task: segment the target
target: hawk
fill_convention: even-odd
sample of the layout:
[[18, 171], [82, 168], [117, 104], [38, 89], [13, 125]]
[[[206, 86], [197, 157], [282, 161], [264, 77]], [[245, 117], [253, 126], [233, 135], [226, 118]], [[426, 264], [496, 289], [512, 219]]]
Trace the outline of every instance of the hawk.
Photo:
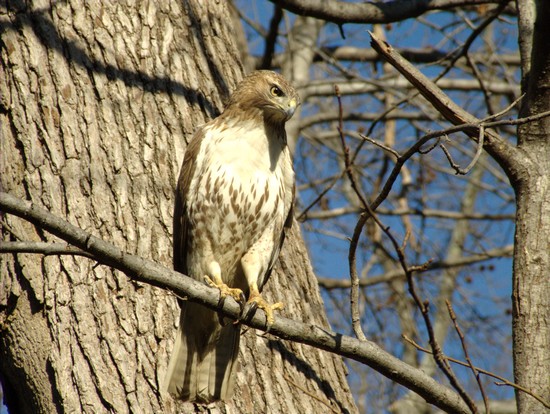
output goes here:
[[[285, 235], [292, 222], [292, 209], [295, 189], [294, 172], [286, 137], [285, 124], [292, 116], [300, 101], [297, 91], [280, 75], [270, 71], [256, 71], [247, 76], [236, 88], [222, 114], [199, 129], [188, 145], [177, 185], [173, 224], [173, 255], [174, 269], [220, 289], [220, 299], [229, 296], [265, 311], [268, 325], [273, 323], [273, 310], [282, 308], [282, 303], [268, 304], [260, 294], [278, 257]], [[195, 303], [182, 301], [179, 330], [169, 365], [165, 384], [169, 392], [179, 399], [206, 403], [229, 398], [232, 393], [235, 367], [239, 348], [240, 325], [219, 318], [215, 312]]]

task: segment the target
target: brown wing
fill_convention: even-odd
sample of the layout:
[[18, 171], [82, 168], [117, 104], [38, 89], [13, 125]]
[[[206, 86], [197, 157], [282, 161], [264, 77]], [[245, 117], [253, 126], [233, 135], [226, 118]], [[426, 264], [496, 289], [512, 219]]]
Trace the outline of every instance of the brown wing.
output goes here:
[[204, 129], [200, 129], [193, 137], [186, 150], [179, 177], [176, 189], [173, 222], [173, 265], [175, 270], [188, 275], [187, 260], [187, 252], [188, 232], [190, 223], [188, 219], [186, 201], [190, 185], [196, 166], [196, 161], [200, 146], [204, 137]]

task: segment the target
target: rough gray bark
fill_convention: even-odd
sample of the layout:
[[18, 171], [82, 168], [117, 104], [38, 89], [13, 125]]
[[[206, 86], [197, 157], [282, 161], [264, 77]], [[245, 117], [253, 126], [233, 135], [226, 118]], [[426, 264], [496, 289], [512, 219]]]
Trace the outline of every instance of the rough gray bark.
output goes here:
[[[550, 216], [550, 117], [541, 119], [518, 127], [518, 165], [522, 166], [513, 182], [516, 193], [517, 215], [514, 260], [513, 303], [513, 341], [515, 382], [541, 396], [545, 401], [550, 401]], [[550, 110], [550, 26], [550, 4], [546, 1], [535, 1], [536, 10], [532, 10], [532, 1], [518, 1], [520, 28], [525, 28], [520, 33], [521, 56], [530, 60], [522, 63], [523, 73], [525, 96], [522, 108], [522, 116], [528, 116]], [[518, 413], [542, 413], [548, 411], [538, 401], [522, 392], [517, 392]]]
[[[98, 5], [76, 1], [56, 3], [39, 2], [12, 3], [1, 11], [2, 39], [0, 74], [1, 160], [1, 189], [34, 202], [128, 251], [167, 264], [171, 263], [171, 221], [174, 185], [186, 142], [197, 126], [216, 114], [242, 74], [238, 51], [233, 39], [234, 27], [225, 2], [145, 2], [133, 7], [117, 2]], [[205, 407], [183, 407], [158, 392], [172, 346], [179, 311], [173, 294], [131, 281], [123, 274], [78, 256], [0, 255], [0, 371], [7, 384], [8, 402], [21, 413], [51, 412], [175, 412], [181, 409], [203, 411]], [[249, 330], [242, 346], [236, 396], [230, 403], [209, 407], [210, 412], [310, 412], [326, 410], [326, 403], [342, 412], [356, 412], [345, 378], [345, 369], [340, 358], [308, 347], [271, 338]], [[297, 228], [284, 247], [281, 263], [268, 285], [269, 295], [288, 304], [284, 314], [320, 325], [326, 324], [323, 305]], [[2, 224], [2, 240], [54, 241], [54, 237], [17, 218], [5, 215]]]

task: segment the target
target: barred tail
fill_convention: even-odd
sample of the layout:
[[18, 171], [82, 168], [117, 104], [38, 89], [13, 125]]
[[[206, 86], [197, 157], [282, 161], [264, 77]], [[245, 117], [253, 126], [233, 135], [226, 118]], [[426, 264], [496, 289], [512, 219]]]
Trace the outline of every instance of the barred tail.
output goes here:
[[219, 400], [226, 400], [232, 396], [235, 377], [234, 372], [238, 355], [240, 335], [240, 326], [230, 323], [225, 326], [220, 325], [217, 314], [199, 305], [192, 303], [183, 303], [180, 324], [165, 380], [164, 388], [175, 397], [185, 401], [193, 401], [206, 403]]

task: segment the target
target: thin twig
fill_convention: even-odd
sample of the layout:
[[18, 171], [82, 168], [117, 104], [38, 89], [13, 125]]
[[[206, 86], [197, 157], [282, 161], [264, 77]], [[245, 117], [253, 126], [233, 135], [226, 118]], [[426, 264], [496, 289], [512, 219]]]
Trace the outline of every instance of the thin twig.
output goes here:
[[440, 143], [439, 146], [442, 150], [448, 161], [450, 165], [455, 171], [458, 175], [458, 171], [460, 170], [460, 166], [454, 162], [453, 158], [449, 151], [444, 144]]
[[[398, 252], [400, 261], [404, 269], [408, 284], [409, 292], [413, 298], [417, 306], [421, 311], [428, 334], [430, 345], [435, 362], [448, 379], [451, 384], [455, 389], [473, 413], [478, 412], [474, 402], [461, 385], [449, 364], [448, 365], [447, 359], [435, 337], [435, 335], [429, 313], [429, 302], [427, 301], [422, 302], [416, 291], [415, 286], [411, 272], [406, 267], [403, 255], [398, 248]], [[390, 240], [396, 245], [396, 241], [390, 237]]]
[[[350, 271], [351, 286], [350, 293], [350, 303], [352, 327], [357, 338], [364, 341], [366, 337], [362, 329], [359, 305], [359, 279], [356, 267], [356, 249], [362, 227], [361, 225], [358, 233], [355, 232], [351, 242], [348, 256], [348, 260]], [[338, 101], [339, 115], [339, 122], [338, 131], [340, 136], [342, 148], [344, 156], [345, 166], [345, 171], [355, 192], [363, 204], [367, 204], [359, 191], [353, 173], [349, 155], [349, 147], [347, 146], [343, 132], [343, 110], [339, 88], [335, 84], [335, 93]]]
[[[477, 130], [479, 135], [479, 128], [483, 125], [486, 129], [491, 127], [505, 125], [519, 125], [550, 116], [550, 110], [542, 113], [527, 117], [522, 118], [515, 120], [506, 120], [487, 122], [478, 119], [475, 123], [464, 123], [441, 130], [428, 133], [422, 137], [416, 142], [398, 158], [386, 182], [378, 195], [370, 205], [371, 210], [375, 212], [378, 207], [388, 196], [400, 172], [406, 161], [419, 151], [426, 143], [433, 139], [439, 138], [455, 132], [464, 132], [472, 130]], [[484, 135], [487, 135], [487, 130]], [[365, 137], [361, 135], [362, 139]]]
[[[506, 3], [504, 3], [501, 7], [496, 9], [486, 20], [471, 33], [465, 43], [461, 46], [461, 50], [457, 53], [453, 52], [448, 54], [440, 59], [439, 62], [446, 61], [451, 55], [451, 59], [446, 66], [446, 67], [433, 81], [434, 84], [448, 73], [453, 67], [460, 57], [464, 56], [467, 54], [470, 47], [473, 42], [479, 35], [501, 12]], [[389, 108], [384, 111], [377, 119], [373, 121], [366, 135], [370, 135], [379, 121], [383, 119], [386, 115], [394, 110], [404, 103], [414, 100], [422, 91], [417, 91], [416, 93], [399, 101]], [[375, 47], [378, 53], [385, 57], [387, 56]], [[360, 145], [353, 157], [355, 159], [361, 146]], [[389, 62], [399, 70], [390, 60]], [[372, 33], [369, 32], [373, 38], [374, 37]], [[377, 38], [376, 41], [380, 41]]]
[[482, 153], [485, 133], [485, 128], [484, 126], [480, 126], [479, 131], [479, 136], [478, 140], [476, 153], [474, 157], [468, 166], [464, 169], [460, 171], [461, 172], [459, 173], [464, 175], [468, 173], [478, 161]]
[[361, 340], [367, 340], [362, 330], [358, 308], [359, 286], [359, 278], [357, 274], [356, 259], [356, 254], [357, 248], [364, 224], [365, 224], [369, 217], [364, 211], [359, 216], [358, 222], [357, 222], [350, 242], [350, 246], [348, 254], [348, 260], [350, 271], [350, 303], [351, 309], [352, 327], [357, 338]]
[[330, 401], [328, 402], [311, 392], [306, 389], [299, 384], [295, 382], [285, 373], [286, 374], [283, 374], [284, 379], [294, 387], [295, 387], [312, 398], [318, 401], [328, 407], [332, 412], [337, 413], [337, 414], [342, 412], [335, 407], [334, 408]]
[[[407, 265], [404, 253], [405, 246], [400, 246], [396, 239], [386, 226], [385, 228], [374, 213], [374, 210], [389, 193], [398, 174], [407, 159], [411, 157], [420, 147], [432, 137], [425, 136], [418, 141], [407, 151], [401, 157], [397, 157], [395, 165], [384, 187], [375, 201], [370, 205], [364, 205], [365, 209], [374, 220], [389, 239], [398, 255], [398, 259], [406, 278], [409, 292], [421, 312], [428, 334], [430, 344], [432, 348], [435, 362], [447, 377], [472, 412], [476, 412], [475, 404], [461, 385], [450, 367], [446, 361], [440, 346], [436, 340], [429, 312], [429, 302], [421, 300], [416, 291], [415, 284], [413, 278], [413, 272], [417, 269], [413, 269]], [[356, 226], [355, 233], [361, 220]]]
[[389, 153], [398, 158], [400, 157], [400, 154], [395, 150], [365, 135], [359, 134], [359, 135], [363, 140], [367, 141]]
[[300, 214], [296, 219], [299, 222], [304, 220], [307, 218], [307, 214], [309, 210], [317, 204], [326, 193], [331, 190], [338, 181], [345, 175], [345, 171], [341, 171], [343, 172], [339, 175], [333, 178], [333, 179], [317, 196]]
[[65, 243], [54, 243], [22, 241], [16, 242], [8, 242], [0, 240], [0, 253], [24, 253], [48, 255], [72, 255], [92, 258], [95, 257], [88, 252]]
[[[479, 254], [470, 256], [466, 256], [450, 261], [429, 261], [427, 265], [425, 263], [423, 269], [419, 269], [411, 267], [415, 272], [424, 272], [441, 269], [449, 269], [481, 262], [495, 258], [511, 256], [513, 249], [513, 245], [509, 245], [504, 247], [485, 252], [483, 255]], [[388, 272], [378, 275], [360, 279], [359, 284], [360, 287], [368, 287], [383, 283], [387, 283], [399, 279], [405, 279], [405, 273], [401, 269]], [[351, 285], [349, 280], [338, 278], [331, 278], [317, 277], [320, 286], [327, 290], [338, 289], [349, 289]]]
[[490, 414], [489, 402], [482, 383], [480, 377], [479, 373], [476, 369], [471, 360], [464, 335], [461, 330], [458, 324], [457, 318], [451, 303], [447, 298], [445, 301], [449, 314], [454, 326], [457, 333], [460, 339], [464, 355], [469, 366], [475, 378], [482, 396], [485, 408], [485, 413]]
[[477, 141], [477, 145], [476, 154], [466, 168], [462, 169], [459, 165], [454, 162], [450, 153], [444, 145], [440, 143], [439, 145], [443, 151], [447, 158], [451, 166], [455, 171], [456, 175], [466, 175], [473, 167], [477, 162], [482, 154], [483, 148], [485, 127], [482, 125], [480, 125], [479, 130], [479, 137]]
[[486, 123], [498, 118], [502, 116], [507, 113], [515, 106], [525, 97], [525, 93], [523, 93], [517, 98], [509, 105], [502, 110], [498, 112], [483, 119], [484, 123]]
[[[541, 404], [550, 409], [550, 403], [538, 395], [520, 385], [510, 381], [505, 378], [494, 373], [484, 369], [476, 366], [475, 370], [484, 375], [497, 379], [501, 381], [501, 383], [495, 382], [494, 384], [498, 386], [510, 386], [531, 396], [541, 403]], [[417, 343], [412, 339], [402, 334], [402, 338], [413, 346], [420, 351], [429, 354], [434, 354], [430, 349], [423, 347]], [[451, 362], [465, 367], [469, 367], [469, 364], [455, 358], [447, 356], [446, 359]]]
[[353, 166], [352, 162], [350, 158], [350, 150], [345, 141], [344, 131], [343, 126], [343, 109], [338, 85], [335, 85], [335, 92], [337, 97], [339, 108], [339, 123], [338, 130], [341, 141], [344, 156], [344, 160], [346, 169], [346, 173], [350, 181], [352, 187], [357, 196], [363, 205], [369, 205], [361, 192], [359, 186], [353, 173]]
[[482, 125], [486, 127], [490, 127], [501, 126], [505, 125], [514, 126], [521, 125], [550, 116], [550, 111], [546, 111], [537, 114], [521, 118], [514, 120], [504, 120], [488, 122], [483, 122]]
[[422, 155], [426, 155], [427, 154], [433, 150], [439, 145], [441, 139], [439, 136], [434, 143], [428, 147], [424, 149], [418, 149], [418, 153]]
[[[463, 43], [458, 52], [452, 52], [448, 55], [453, 55], [447, 64], [445, 69], [433, 80], [436, 82], [444, 77], [454, 66], [457, 61], [463, 56], [467, 58], [469, 50], [474, 41], [476, 40], [486, 27], [488, 27], [500, 14], [502, 12], [509, 1], [509, 0], [502, 3], [499, 7], [495, 8], [489, 16], [477, 27], [472, 31], [464, 43]], [[439, 60], [443, 61], [447, 59], [447, 56]]]

